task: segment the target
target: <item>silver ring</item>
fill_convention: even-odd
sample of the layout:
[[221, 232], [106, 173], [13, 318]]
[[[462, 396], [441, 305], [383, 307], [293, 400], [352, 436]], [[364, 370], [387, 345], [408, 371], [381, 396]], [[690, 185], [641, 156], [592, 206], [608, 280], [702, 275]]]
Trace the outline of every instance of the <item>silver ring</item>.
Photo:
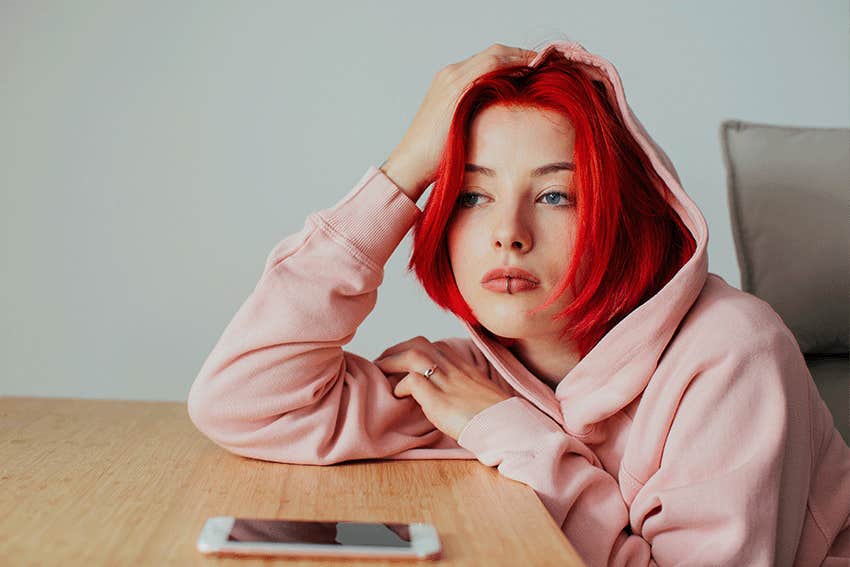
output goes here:
[[435, 364], [430, 368], [423, 373], [424, 376], [429, 379], [434, 373], [437, 369], [439, 367]]

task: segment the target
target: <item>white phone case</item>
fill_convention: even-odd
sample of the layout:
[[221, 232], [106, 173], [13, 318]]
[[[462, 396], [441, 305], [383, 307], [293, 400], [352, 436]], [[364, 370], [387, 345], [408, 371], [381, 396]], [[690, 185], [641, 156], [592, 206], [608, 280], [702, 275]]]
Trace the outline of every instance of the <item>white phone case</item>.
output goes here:
[[[228, 537], [236, 520], [234, 516], [218, 516], [209, 518], [203, 527], [197, 541], [197, 548], [201, 553], [227, 555], [315, 556], [336, 557], [353, 557], [435, 559], [440, 557], [441, 546], [438, 534], [434, 526], [422, 523], [408, 523], [412, 544], [410, 548], [352, 545], [279, 542], [240, 542], [228, 541]], [[367, 522], [349, 522], [338, 520], [339, 524], [358, 524]], [[270, 517], [266, 520], [276, 520]]]

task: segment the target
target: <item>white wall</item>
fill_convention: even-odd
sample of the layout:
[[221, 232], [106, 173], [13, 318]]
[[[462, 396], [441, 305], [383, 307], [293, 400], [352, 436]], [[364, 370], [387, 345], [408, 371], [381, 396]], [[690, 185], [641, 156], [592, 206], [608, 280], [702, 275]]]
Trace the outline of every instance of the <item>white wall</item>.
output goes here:
[[[848, 126], [849, 3], [837, 0], [767, 2], [595, 2], [567, 0], [540, 2], [229, 2], [221, 1], [71, 2], [5, 1], [0, 4], [0, 207], [2, 217], [0, 394], [15, 395], [182, 400], [220, 333], [255, 285], [268, 252], [282, 237], [300, 230], [308, 213], [331, 206], [350, 190], [369, 165], [379, 165], [402, 137], [437, 70], [495, 43], [534, 48], [551, 39], [572, 39], [612, 60], [620, 73], [632, 108], [675, 163], [685, 188], [702, 209], [710, 227], [710, 269], [737, 287], [740, 283], [727, 211], [725, 177], [719, 148], [718, 125], [725, 118], [792, 125]], [[377, 307], [345, 348], [371, 358], [389, 345], [420, 334], [432, 339], [466, 335], [459, 322], [433, 305], [404, 269], [411, 249], [409, 234], [387, 265]]]

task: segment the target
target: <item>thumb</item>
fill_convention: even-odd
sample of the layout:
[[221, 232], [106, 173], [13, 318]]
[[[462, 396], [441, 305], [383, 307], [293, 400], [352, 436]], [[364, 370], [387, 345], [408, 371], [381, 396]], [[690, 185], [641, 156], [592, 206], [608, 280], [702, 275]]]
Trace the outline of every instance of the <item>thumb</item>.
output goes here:
[[410, 373], [395, 386], [393, 392], [396, 397], [402, 397], [411, 396], [419, 402], [426, 402], [435, 394], [438, 389], [429, 379], [418, 373]]

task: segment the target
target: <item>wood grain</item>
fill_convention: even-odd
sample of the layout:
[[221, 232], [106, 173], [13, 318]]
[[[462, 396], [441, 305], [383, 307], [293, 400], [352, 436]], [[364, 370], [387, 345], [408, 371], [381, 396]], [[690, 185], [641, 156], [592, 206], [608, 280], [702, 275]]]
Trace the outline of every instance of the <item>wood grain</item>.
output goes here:
[[[499, 475], [497, 470], [473, 460], [362, 460], [327, 466], [294, 465], [243, 458], [218, 447], [195, 429], [183, 403], [59, 398], [1, 398], [0, 410], [0, 564], [123, 565], [381, 565], [396, 566], [400, 564], [492, 566], [583, 565], [580, 559], [530, 487]], [[444, 547], [441, 560], [304, 559], [229, 558], [203, 555], [194, 546], [206, 518], [220, 515], [338, 521], [423, 522], [435, 524]]]

